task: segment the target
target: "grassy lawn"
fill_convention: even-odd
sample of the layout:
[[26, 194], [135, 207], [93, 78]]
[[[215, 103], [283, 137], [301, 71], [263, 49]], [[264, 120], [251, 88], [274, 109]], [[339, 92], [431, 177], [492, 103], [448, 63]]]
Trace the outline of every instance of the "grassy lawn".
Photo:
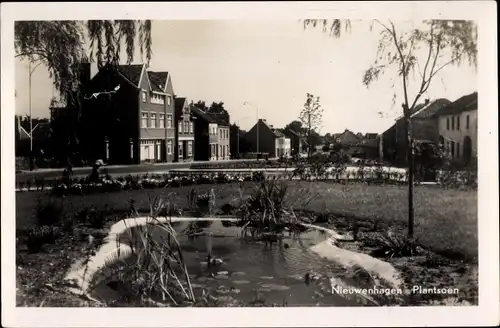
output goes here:
[[[317, 212], [329, 212], [338, 216], [351, 217], [376, 220], [385, 225], [397, 227], [404, 231], [407, 220], [407, 187], [394, 185], [339, 184], [326, 182], [295, 182], [289, 182], [288, 201], [294, 208], [311, 210]], [[444, 190], [434, 186], [415, 186], [415, 236], [424, 247], [440, 252], [463, 255], [469, 258], [476, 258], [478, 246], [477, 229], [477, 191]], [[134, 199], [136, 207], [147, 210], [150, 196], [171, 196], [178, 207], [184, 209], [188, 207], [187, 196], [192, 187], [186, 187], [145, 190], [141, 191], [136, 190], [105, 194], [97, 194], [82, 196], [69, 196], [63, 199], [53, 197], [54, 202], [63, 202], [66, 212], [76, 212], [90, 205], [102, 207], [106, 204], [114, 210], [127, 210], [129, 199]], [[221, 206], [238, 198], [240, 194], [248, 195], [257, 187], [249, 181], [241, 188], [237, 183], [222, 185], [201, 185], [195, 187], [199, 195], [213, 188], [217, 197], [217, 206]], [[50, 195], [40, 192], [16, 193], [17, 227], [21, 228], [31, 222], [38, 199], [48, 200]]]

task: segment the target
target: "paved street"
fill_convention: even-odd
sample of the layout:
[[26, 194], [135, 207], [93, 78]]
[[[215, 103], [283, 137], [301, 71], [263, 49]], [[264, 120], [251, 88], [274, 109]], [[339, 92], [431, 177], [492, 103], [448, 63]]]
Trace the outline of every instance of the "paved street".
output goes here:
[[[208, 164], [206, 163], [216, 164], [240, 162], [251, 162], [256, 160], [243, 159], [238, 160], [205, 161], [183, 163], [176, 162], [172, 163], [144, 164], [136, 165], [126, 165], [106, 166], [101, 169], [112, 175], [121, 174], [119, 175], [134, 174], [144, 174], [148, 173], [150, 174], [157, 173], [155, 174], [166, 173], [173, 169], [184, 169], [189, 168], [194, 164]], [[16, 174], [16, 182], [23, 182], [30, 179], [41, 178], [48, 180], [55, 179], [62, 176], [64, 170], [62, 167], [57, 169], [41, 169], [34, 171], [23, 171]], [[93, 168], [90, 167], [78, 167], [73, 169], [75, 177], [83, 177], [88, 176]]]

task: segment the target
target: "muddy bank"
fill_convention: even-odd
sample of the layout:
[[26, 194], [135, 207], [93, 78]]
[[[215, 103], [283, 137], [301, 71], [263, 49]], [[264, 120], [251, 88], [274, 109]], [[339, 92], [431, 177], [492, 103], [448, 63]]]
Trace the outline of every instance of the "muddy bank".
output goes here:
[[385, 254], [380, 248], [380, 237], [390, 234], [401, 236], [406, 235], [406, 226], [394, 224], [390, 225], [364, 218], [358, 218], [329, 215], [321, 225], [335, 230], [341, 235], [350, 236], [351, 240], [336, 239], [335, 246], [347, 250], [369, 255], [391, 264], [400, 274], [403, 289], [408, 292], [407, 303], [412, 306], [425, 305], [478, 305], [478, 264], [477, 259], [449, 252], [445, 254], [424, 248], [417, 242], [416, 251], [411, 254], [397, 253], [397, 248], [404, 248], [401, 246], [393, 245], [387, 249], [396, 248], [396, 254]]

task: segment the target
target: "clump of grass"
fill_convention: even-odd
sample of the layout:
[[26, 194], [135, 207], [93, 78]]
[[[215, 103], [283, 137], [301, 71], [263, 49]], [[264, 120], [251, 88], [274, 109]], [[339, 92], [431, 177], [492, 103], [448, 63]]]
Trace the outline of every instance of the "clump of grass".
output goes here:
[[26, 244], [29, 253], [36, 253], [40, 252], [44, 244], [54, 244], [56, 240], [60, 236], [60, 232], [59, 228], [52, 226], [43, 226], [39, 227], [34, 225], [28, 232], [26, 238]]
[[365, 245], [375, 247], [375, 249], [372, 253], [373, 256], [385, 258], [405, 257], [417, 255], [421, 253], [421, 247], [416, 243], [414, 239], [409, 238], [407, 235], [395, 232], [390, 229], [385, 233], [376, 233], [369, 240], [365, 240]]
[[[113, 283], [121, 286], [120, 291], [128, 300], [136, 300], [147, 301], [152, 299], [180, 306], [184, 302], [194, 302], [195, 299], [187, 269], [176, 233], [169, 220], [161, 220], [159, 215], [164, 208], [171, 206], [170, 202], [162, 198], [150, 199], [150, 215], [145, 224], [127, 228], [126, 241], [123, 241], [124, 236], [117, 236], [117, 248], [99, 275], [95, 275], [90, 284], [91, 289], [102, 283]], [[123, 250], [123, 242], [127, 245], [126, 251]]]

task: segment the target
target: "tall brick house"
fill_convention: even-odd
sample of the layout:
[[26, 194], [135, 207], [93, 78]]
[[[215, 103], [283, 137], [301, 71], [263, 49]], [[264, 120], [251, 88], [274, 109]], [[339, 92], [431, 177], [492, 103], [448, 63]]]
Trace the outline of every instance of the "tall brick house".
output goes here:
[[175, 120], [177, 128], [176, 138], [175, 161], [180, 162], [193, 161], [195, 157], [195, 144], [194, 118], [191, 114], [191, 107], [188, 103], [187, 99], [182, 97], [175, 97]]
[[171, 77], [168, 72], [159, 72], [147, 71], [147, 66], [143, 65], [106, 65], [90, 80], [84, 103], [82, 116], [88, 131], [83, 139], [86, 158], [102, 158], [113, 164], [136, 164], [146, 162], [171, 162], [175, 159], [174, 148], [176, 136], [174, 121], [175, 108], [173, 87]]

